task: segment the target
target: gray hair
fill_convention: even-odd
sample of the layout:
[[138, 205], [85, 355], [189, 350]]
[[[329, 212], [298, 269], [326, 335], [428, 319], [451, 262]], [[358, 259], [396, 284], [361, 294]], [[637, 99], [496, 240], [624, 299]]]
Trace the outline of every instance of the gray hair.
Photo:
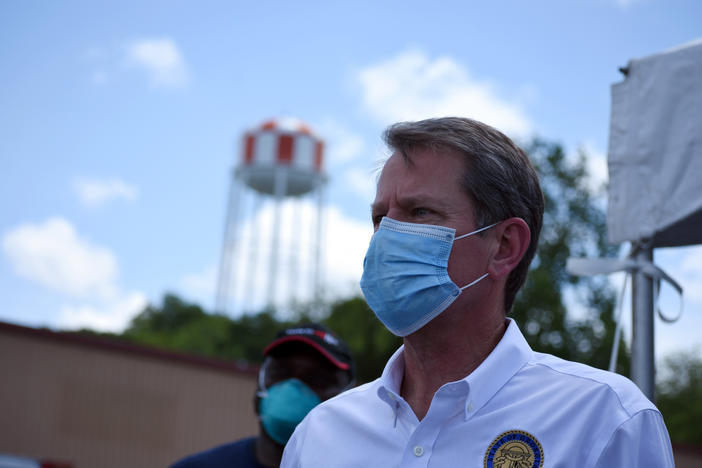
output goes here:
[[483, 123], [465, 118], [448, 117], [412, 122], [400, 122], [388, 127], [384, 134], [384, 140], [390, 148], [399, 152], [408, 160], [408, 152], [415, 148], [456, 151], [465, 157], [466, 169], [461, 180], [462, 187], [473, 203], [477, 228], [499, 222], [512, 217], [518, 217], [524, 220], [530, 229], [531, 237], [529, 246], [521, 261], [508, 277], [504, 293], [504, 305], [506, 314], [511, 311], [516, 294], [525, 282], [529, 266], [535, 254], [543, 221], [544, 201], [537, 174], [525, 152], [503, 133]]

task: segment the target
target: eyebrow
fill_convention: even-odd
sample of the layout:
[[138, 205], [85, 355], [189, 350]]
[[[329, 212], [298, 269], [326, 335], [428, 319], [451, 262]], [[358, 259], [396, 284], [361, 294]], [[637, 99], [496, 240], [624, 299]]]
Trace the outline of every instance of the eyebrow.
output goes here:
[[[399, 200], [401, 206], [417, 206], [426, 205], [429, 207], [436, 207], [440, 209], [447, 209], [447, 204], [440, 198], [425, 194], [408, 195]], [[381, 211], [385, 208], [386, 204], [382, 202], [370, 204], [371, 213], [375, 213], [377, 211]]]

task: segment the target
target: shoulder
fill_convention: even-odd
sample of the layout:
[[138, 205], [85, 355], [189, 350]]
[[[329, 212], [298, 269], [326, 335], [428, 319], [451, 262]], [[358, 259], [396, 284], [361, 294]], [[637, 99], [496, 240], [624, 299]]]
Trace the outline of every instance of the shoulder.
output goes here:
[[652, 402], [648, 400], [634, 383], [624, 376], [580, 363], [565, 360], [548, 354], [534, 353], [534, 358], [524, 367], [523, 372], [538, 374], [544, 383], [550, 383], [576, 395], [586, 395], [592, 398], [596, 397], [600, 403], [606, 402], [622, 411], [624, 417], [630, 417], [643, 410], [657, 410]]
[[[580, 455], [585, 462], [580, 466], [621, 466], [668, 467], [671, 458], [670, 443], [661, 414], [632, 381], [623, 376], [579, 363], [564, 360], [551, 355], [535, 353], [533, 357], [514, 377], [518, 382], [512, 386], [510, 394], [514, 399], [517, 392], [528, 395], [525, 399], [538, 409], [538, 415], [543, 427], [549, 423], [553, 440], [563, 441], [567, 440], [576, 441]], [[642, 448], [640, 440], [647, 440], [646, 448]]]
[[256, 437], [251, 437], [228, 443], [191, 455], [176, 462], [170, 468], [188, 468], [230, 466], [234, 463], [240, 463], [253, 453], [253, 445]]
[[381, 403], [377, 395], [380, 384], [379, 380], [373, 381], [348, 390], [330, 399], [323, 402], [312, 410], [310, 414], [313, 417], [318, 417], [325, 414], [332, 414], [336, 416], [340, 416], [349, 411], [355, 412], [362, 411], [375, 405]]
[[293, 436], [301, 444], [326, 438], [331, 434], [345, 433], [352, 427], [364, 427], [373, 421], [385, 411], [390, 411], [389, 406], [378, 397], [378, 390], [381, 384], [378, 380], [358, 386], [323, 402], [311, 410], [302, 422], [298, 425]]
[[[326, 401], [313, 408], [297, 427], [285, 447], [281, 467], [286, 468], [298, 468], [302, 466], [340, 466], [338, 460], [357, 459], [352, 453], [377, 441], [382, 421], [392, 421], [393, 412], [389, 404], [378, 395], [382, 386], [380, 379], [349, 390]], [[341, 447], [338, 441], [344, 441]]]

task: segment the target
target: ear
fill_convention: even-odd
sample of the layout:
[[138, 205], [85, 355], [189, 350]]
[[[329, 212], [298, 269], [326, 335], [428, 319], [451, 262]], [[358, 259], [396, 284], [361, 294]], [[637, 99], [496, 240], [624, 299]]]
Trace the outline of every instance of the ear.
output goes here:
[[490, 261], [488, 268], [488, 272], [492, 278], [497, 279], [506, 278], [509, 274], [519, 263], [527, 251], [531, 237], [529, 228], [524, 220], [520, 218], [514, 217], [506, 220], [495, 226], [496, 250]]

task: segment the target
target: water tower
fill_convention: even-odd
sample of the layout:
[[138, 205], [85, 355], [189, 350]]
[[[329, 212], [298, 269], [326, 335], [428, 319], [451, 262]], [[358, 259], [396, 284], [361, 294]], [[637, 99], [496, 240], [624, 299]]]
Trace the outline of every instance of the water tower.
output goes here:
[[[289, 118], [268, 120], [243, 134], [238, 162], [233, 170], [228, 199], [223, 243], [220, 261], [215, 310], [222, 313], [237, 311], [248, 311], [263, 307], [283, 306], [299, 299], [319, 299], [321, 292], [321, 263], [322, 217], [326, 176], [323, 169], [323, 142], [300, 120]], [[286, 234], [285, 244], [281, 246], [281, 232]], [[304, 212], [310, 215], [301, 220]]]

